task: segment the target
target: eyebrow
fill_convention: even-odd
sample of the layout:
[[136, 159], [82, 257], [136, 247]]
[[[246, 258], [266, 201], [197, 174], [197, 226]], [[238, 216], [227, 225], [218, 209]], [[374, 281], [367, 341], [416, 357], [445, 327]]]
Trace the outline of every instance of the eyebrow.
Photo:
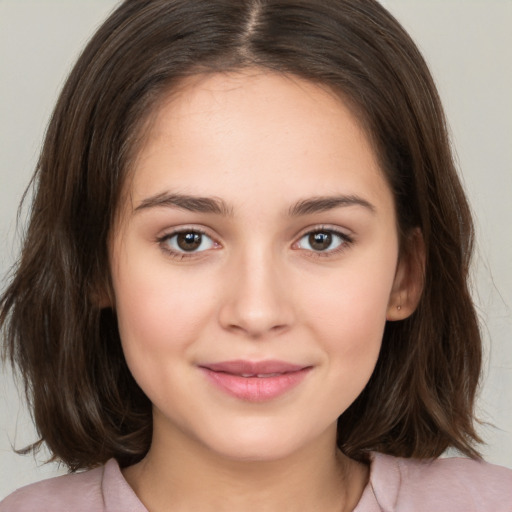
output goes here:
[[135, 209], [135, 212], [151, 208], [160, 207], [171, 207], [183, 209], [189, 211], [203, 213], [211, 213], [226, 216], [232, 215], [232, 210], [222, 199], [211, 197], [204, 197], [180, 194], [173, 194], [165, 192], [143, 200]]
[[294, 217], [327, 211], [340, 207], [355, 206], [360, 206], [367, 209], [372, 213], [375, 213], [376, 209], [371, 203], [364, 199], [355, 195], [342, 195], [338, 196], [323, 196], [310, 198], [298, 201], [289, 210], [289, 215]]
[[[211, 213], [224, 216], [233, 216], [233, 209], [225, 203], [222, 199], [213, 197], [205, 197], [173, 193], [164, 192], [145, 199], [134, 209], [134, 212], [159, 207], [165, 207], [178, 208], [193, 212], [204, 213]], [[368, 210], [372, 213], [375, 213], [376, 209], [371, 203], [355, 195], [341, 195], [339, 196], [321, 196], [300, 200], [290, 207], [288, 211], [289, 216], [294, 217], [322, 212], [334, 209], [339, 207], [360, 206]]]

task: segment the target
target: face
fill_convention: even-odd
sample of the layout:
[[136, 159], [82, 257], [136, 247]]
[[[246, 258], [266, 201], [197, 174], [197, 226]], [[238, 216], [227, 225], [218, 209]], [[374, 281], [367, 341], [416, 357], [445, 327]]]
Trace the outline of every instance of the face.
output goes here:
[[132, 374], [154, 405], [154, 444], [180, 438], [212, 453], [243, 460], [280, 458], [320, 442], [334, 443], [337, 419], [359, 395], [373, 371], [379, 352], [386, 318], [397, 308], [400, 292], [396, 220], [392, 194], [378, 165], [371, 144], [348, 107], [331, 92], [298, 78], [254, 70], [230, 74], [217, 74], [192, 78], [159, 109], [130, 178], [111, 245], [111, 260], [116, 312], [125, 356]]

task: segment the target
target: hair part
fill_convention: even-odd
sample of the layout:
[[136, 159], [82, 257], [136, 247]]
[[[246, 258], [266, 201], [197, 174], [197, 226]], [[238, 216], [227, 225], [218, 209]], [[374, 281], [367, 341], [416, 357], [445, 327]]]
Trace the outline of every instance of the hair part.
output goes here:
[[186, 76], [255, 67], [301, 77], [336, 91], [354, 107], [369, 136], [394, 195], [403, 253], [407, 253], [411, 233], [420, 229], [425, 247], [424, 291], [416, 312], [407, 320], [387, 323], [377, 367], [363, 392], [339, 419], [338, 446], [349, 456], [364, 461], [371, 450], [404, 457], [436, 457], [450, 446], [471, 457], [478, 457], [473, 411], [481, 364], [481, 338], [467, 282], [474, 235], [470, 211], [453, 163], [443, 110], [431, 76], [420, 52], [396, 20], [375, 0], [127, 0], [114, 11], [89, 42], [69, 76], [54, 111], [34, 177], [35, 195], [22, 252], [10, 283], [0, 299], [0, 323], [5, 339], [4, 355], [20, 370], [41, 441], [47, 444], [54, 458], [67, 464], [71, 470], [94, 467], [114, 456], [123, 467], [141, 460], [150, 448], [152, 429], [152, 406], [129, 372], [123, 355], [114, 310], [102, 307], [98, 297], [111, 293], [108, 242], [126, 179], [156, 108]]

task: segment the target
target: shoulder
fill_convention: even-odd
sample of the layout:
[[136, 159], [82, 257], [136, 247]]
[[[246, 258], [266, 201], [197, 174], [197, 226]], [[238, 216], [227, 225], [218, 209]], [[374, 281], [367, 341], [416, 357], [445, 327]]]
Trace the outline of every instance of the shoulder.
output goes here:
[[0, 502], [0, 512], [51, 511], [57, 512], [71, 510], [76, 512], [89, 511], [94, 512], [103, 510], [101, 484], [103, 478], [104, 466], [88, 471], [61, 476], [37, 482], [26, 486], [19, 489]]
[[[445, 458], [425, 460], [398, 458], [376, 454], [373, 462], [384, 480], [392, 480], [396, 491], [393, 497], [394, 504], [393, 509], [400, 510], [443, 510], [473, 512], [512, 512], [512, 470], [485, 462], [461, 458]], [[374, 484], [379, 487], [380, 481]], [[375, 477], [379, 480], [377, 473]]]
[[117, 462], [112, 458], [103, 466], [88, 471], [58, 477], [31, 484], [16, 491], [0, 502], [0, 512], [100, 512], [116, 512], [120, 510], [134, 512], [148, 512], [124, 478]]

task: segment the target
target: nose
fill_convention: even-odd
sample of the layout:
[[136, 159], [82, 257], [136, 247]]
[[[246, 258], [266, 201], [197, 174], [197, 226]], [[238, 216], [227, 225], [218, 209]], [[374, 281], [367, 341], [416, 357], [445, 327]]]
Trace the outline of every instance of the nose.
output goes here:
[[219, 322], [224, 329], [255, 339], [267, 337], [288, 330], [294, 322], [294, 311], [291, 296], [290, 284], [287, 280], [285, 271], [272, 255], [261, 253], [244, 257], [240, 257], [238, 261], [230, 264], [229, 274], [222, 292], [223, 299], [219, 313]]

